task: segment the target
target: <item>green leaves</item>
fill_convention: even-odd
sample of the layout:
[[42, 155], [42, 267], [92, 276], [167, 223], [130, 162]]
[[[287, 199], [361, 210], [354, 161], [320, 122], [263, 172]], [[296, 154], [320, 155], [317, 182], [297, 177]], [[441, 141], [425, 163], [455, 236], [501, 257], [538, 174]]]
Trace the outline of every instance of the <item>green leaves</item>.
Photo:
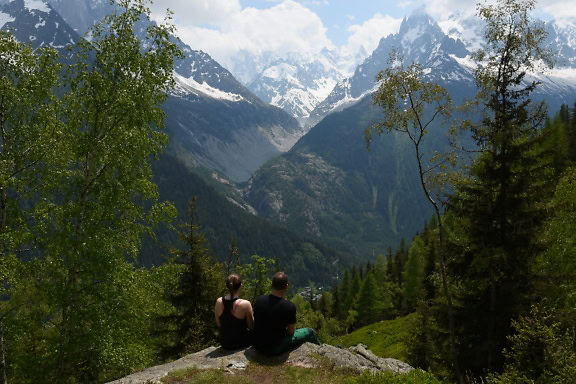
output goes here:
[[[73, 58], [62, 79], [56, 51], [45, 49], [34, 52], [5, 32], [0, 32], [0, 174], [0, 275], [8, 300], [0, 308], [7, 330], [8, 357], [13, 376], [22, 382], [87, 382], [104, 381], [149, 363], [152, 357], [152, 344], [149, 338], [152, 309], [160, 311], [152, 302], [161, 300], [162, 291], [147, 272], [136, 269], [126, 261], [138, 257], [142, 238], [156, 223], [173, 218], [176, 210], [169, 204], [157, 204], [158, 192], [151, 179], [150, 159], [160, 153], [168, 139], [162, 131], [164, 114], [160, 107], [173, 85], [173, 59], [181, 55], [172, 37], [173, 26], [150, 23], [150, 13], [143, 0], [121, 0], [121, 13], [106, 17], [92, 32], [90, 40], [81, 40], [71, 51]], [[135, 33], [136, 24], [146, 27], [144, 43]], [[28, 369], [32, 355], [35, 369]]]
[[384, 121], [365, 130], [365, 140], [369, 148], [373, 132], [382, 134], [384, 130], [404, 132], [412, 142], [419, 144], [435, 120], [449, 117], [452, 109], [450, 97], [445, 89], [438, 85], [424, 81], [424, 72], [419, 64], [412, 63], [408, 68], [404, 68], [403, 64], [399, 58], [392, 54], [389, 61], [394, 65], [379, 73], [376, 80], [380, 83], [378, 90], [373, 97], [373, 103], [383, 108], [385, 117]]

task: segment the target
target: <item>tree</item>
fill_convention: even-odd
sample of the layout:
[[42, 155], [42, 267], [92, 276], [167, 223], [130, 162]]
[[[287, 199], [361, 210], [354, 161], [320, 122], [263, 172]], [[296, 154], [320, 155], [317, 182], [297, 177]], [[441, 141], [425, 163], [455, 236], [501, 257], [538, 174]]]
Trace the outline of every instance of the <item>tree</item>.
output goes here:
[[559, 177], [565, 169], [569, 159], [569, 139], [567, 131], [567, 127], [568, 125], [560, 115], [558, 115], [552, 119], [547, 119], [541, 134], [542, 147], [546, 154], [551, 158], [552, 166], [554, 170], [555, 176]]
[[0, 295], [2, 299], [0, 306], [0, 383], [7, 383], [6, 356], [6, 347], [4, 333], [4, 321], [26, 302], [17, 303], [5, 300], [12, 295], [14, 285], [37, 267], [21, 263], [22, 255], [28, 247], [27, 258], [32, 253], [33, 245], [31, 241], [33, 230], [31, 226], [32, 218], [41, 213], [37, 209], [38, 196], [46, 197], [44, 193], [48, 184], [53, 183], [53, 171], [58, 158], [58, 146], [62, 133], [62, 124], [57, 118], [58, 101], [53, 92], [58, 83], [58, 75], [61, 67], [57, 62], [57, 52], [53, 49], [41, 48], [34, 52], [30, 46], [20, 43], [8, 32], [0, 31], [0, 245]]
[[418, 300], [422, 298], [422, 292], [425, 275], [425, 266], [426, 258], [429, 252], [422, 239], [419, 235], [413, 241], [411, 245], [407, 262], [404, 271], [404, 284], [403, 291], [404, 307], [410, 312], [415, 311]]
[[[149, 20], [150, 13], [142, 0], [133, 1], [123, 0], [118, 3], [124, 12], [108, 17], [93, 29], [90, 40], [81, 40], [72, 50], [74, 58], [65, 70], [64, 83], [58, 93], [62, 95], [57, 116], [60, 123], [50, 125], [45, 118], [19, 127], [19, 140], [27, 137], [39, 141], [34, 147], [19, 147], [28, 158], [23, 164], [49, 171], [50, 182], [38, 186], [26, 180], [24, 187], [34, 192], [23, 207], [34, 206], [34, 212], [25, 219], [34, 226], [28, 241], [34, 245], [35, 274], [11, 296], [14, 303], [24, 297], [30, 304], [11, 314], [12, 323], [32, 331], [10, 335], [13, 347], [21, 354], [13, 361], [12, 368], [22, 382], [47, 381], [57, 383], [106, 381], [149, 363], [151, 356], [147, 338], [149, 317], [145, 277], [128, 262], [137, 258], [141, 240], [157, 222], [174, 216], [174, 209], [168, 204], [157, 204], [158, 190], [151, 180], [150, 159], [161, 151], [168, 138], [161, 131], [164, 115], [160, 107], [172, 85], [173, 58], [180, 53], [170, 37], [174, 29], [169, 25], [147, 24], [145, 45], [136, 37], [133, 29], [135, 23]], [[47, 55], [46, 70], [37, 74], [31, 90], [32, 99], [37, 105], [31, 110], [50, 114], [51, 105], [35, 95], [59, 73], [50, 63]], [[43, 153], [58, 154], [57, 162], [48, 168]], [[18, 105], [27, 106], [26, 96], [15, 100]], [[34, 364], [18, 364], [29, 359], [33, 354]], [[43, 173], [34, 171], [33, 180]]]
[[450, 199], [450, 209], [453, 222], [451, 243], [456, 245], [451, 252], [461, 255], [451, 263], [451, 272], [464, 284], [458, 298], [463, 302], [459, 315], [462, 346], [460, 358], [467, 368], [478, 375], [487, 370], [499, 369], [502, 365], [501, 352], [510, 329], [510, 321], [527, 308], [525, 293], [529, 291], [530, 277], [530, 265], [537, 251], [536, 232], [544, 214], [539, 204], [549, 195], [550, 168], [537, 148], [538, 130], [545, 119], [546, 105], [533, 103], [529, 96], [539, 84], [526, 78], [528, 72], [541, 70], [550, 65], [549, 52], [542, 48], [546, 34], [542, 24], [533, 21], [529, 15], [536, 3], [532, 0], [501, 0], [495, 5], [479, 5], [478, 14], [486, 23], [485, 35], [486, 47], [473, 55], [477, 62], [476, 80], [479, 91], [475, 101], [480, 108], [480, 122], [465, 125], [471, 132], [479, 153], [470, 166], [468, 175], [457, 182], [456, 192]]
[[542, 244], [542, 251], [536, 258], [533, 268], [540, 286], [537, 286], [539, 296], [548, 298], [549, 301], [554, 303], [565, 316], [574, 318], [576, 313], [576, 207], [574, 203], [576, 199], [576, 167], [567, 169], [557, 185], [554, 195], [548, 205], [550, 215], [545, 222], [539, 237]]
[[341, 320], [345, 319], [350, 308], [352, 302], [351, 293], [351, 287], [352, 279], [350, 275], [350, 272], [347, 268], [344, 272], [342, 280], [338, 287], [338, 294], [340, 305], [340, 312]]
[[251, 255], [251, 263], [243, 265], [238, 268], [238, 272], [243, 279], [243, 288], [244, 294], [252, 303], [260, 296], [268, 292], [271, 286], [272, 281], [270, 276], [277, 272], [276, 260], [269, 259], [256, 255]]
[[535, 383], [567, 383], [572, 381], [576, 375], [576, 355], [573, 344], [573, 330], [563, 329], [553, 314], [542, 303], [537, 306], [533, 306], [529, 314], [521, 316], [517, 321], [512, 321], [516, 332], [509, 337], [510, 347], [505, 350], [506, 363], [504, 373], [490, 376], [487, 383], [496, 384]]
[[362, 283], [362, 286], [358, 296], [358, 303], [357, 308], [358, 316], [357, 320], [360, 325], [367, 325], [375, 322], [381, 320], [382, 311], [391, 307], [392, 305], [390, 293], [379, 289], [373, 273], [368, 273]]
[[178, 278], [178, 284], [174, 292], [168, 293], [167, 298], [174, 308], [174, 314], [162, 317], [159, 321], [170, 324], [170, 329], [166, 331], [172, 335], [171, 341], [163, 348], [162, 354], [163, 358], [174, 358], [203, 349], [216, 341], [213, 309], [215, 300], [223, 290], [223, 267], [215, 261], [205, 246], [205, 239], [197, 224], [196, 209], [197, 197], [190, 202], [189, 209], [190, 220], [186, 232], [181, 234], [181, 238], [187, 245], [187, 250], [173, 250], [176, 257], [174, 262], [183, 266]]
[[431, 162], [425, 162], [425, 153], [423, 149], [424, 139], [429, 130], [451, 116], [451, 99], [446, 90], [439, 85], [425, 82], [423, 70], [419, 64], [414, 63], [405, 69], [401, 59], [394, 52], [389, 59], [390, 67], [378, 74], [379, 87], [373, 97], [374, 103], [382, 108], [385, 116], [384, 121], [365, 130], [365, 139], [369, 149], [373, 133], [381, 134], [385, 132], [397, 132], [406, 136], [413, 145], [414, 153], [418, 166], [418, 173], [422, 189], [429, 203], [433, 206], [438, 223], [439, 244], [438, 249], [443, 294], [446, 300], [448, 312], [451, 356], [456, 376], [461, 377], [457, 359], [456, 342], [452, 298], [446, 268], [446, 264], [444, 252], [444, 233], [440, 202], [433, 195], [428, 178], [434, 170], [442, 167], [449, 163], [450, 157], [442, 157], [427, 155]]

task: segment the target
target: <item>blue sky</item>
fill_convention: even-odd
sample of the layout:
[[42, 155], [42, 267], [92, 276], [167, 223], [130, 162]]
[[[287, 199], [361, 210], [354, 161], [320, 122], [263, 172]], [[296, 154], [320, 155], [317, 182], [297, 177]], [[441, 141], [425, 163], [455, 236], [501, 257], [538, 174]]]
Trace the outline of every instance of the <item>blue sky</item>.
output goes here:
[[[375, 14], [389, 15], [395, 18], [401, 18], [410, 11], [414, 7], [410, 6], [401, 7], [397, 5], [403, 2], [394, 1], [372, 0], [332, 0], [328, 1], [314, 0], [302, 0], [297, 2], [310, 9], [316, 13], [322, 20], [327, 30], [327, 36], [336, 46], [344, 45], [349, 34], [347, 30], [351, 25], [360, 24], [374, 17]], [[281, 1], [259, 0], [240, 0], [243, 7], [254, 7], [259, 9], [270, 8]]]

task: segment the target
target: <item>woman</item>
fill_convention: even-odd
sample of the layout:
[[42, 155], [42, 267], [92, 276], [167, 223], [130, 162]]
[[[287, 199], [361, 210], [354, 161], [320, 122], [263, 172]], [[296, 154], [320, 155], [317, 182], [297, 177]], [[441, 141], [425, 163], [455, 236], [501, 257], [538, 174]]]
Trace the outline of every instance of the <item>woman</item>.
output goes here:
[[239, 275], [231, 274], [226, 278], [226, 286], [230, 294], [217, 299], [215, 307], [215, 319], [220, 331], [220, 338], [221, 346], [226, 349], [232, 350], [244, 348], [251, 345], [251, 330], [254, 324], [254, 318], [251, 303], [238, 297], [242, 285], [242, 281]]

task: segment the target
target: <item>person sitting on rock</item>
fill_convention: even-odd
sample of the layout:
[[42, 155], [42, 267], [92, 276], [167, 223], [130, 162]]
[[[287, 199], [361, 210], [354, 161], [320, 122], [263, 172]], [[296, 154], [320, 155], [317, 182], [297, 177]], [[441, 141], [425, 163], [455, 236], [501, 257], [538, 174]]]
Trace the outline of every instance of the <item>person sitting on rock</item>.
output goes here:
[[254, 325], [254, 317], [251, 303], [247, 300], [240, 299], [238, 296], [242, 286], [242, 280], [240, 276], [236, 274], [230, 274], [226, 280], [226, 286], [229, 291], [228, 295], [218, 298], [216, 302], [214, 311], [216, 323], [218, 325], [221, 345], [223, 349], [233, 350], [245, 348], [251, 345], [251, 330]]
[[288, 276], [283, 272], [278, 272], [273, 276], [272, 283], [272, 294], [261, 296], [254, 302], [254, 316], [255, 320], [253, 346], [260, 352], [267, 355], [278, 355], [282, 353], [296, 348], [306, 342], [311, 342], [319, 345], [321, 344], [314, 331], [310, 328], [305, 328], [295, 329], [296, 317], [296, 308], [294, 304], [288, 300], [284, 298], [288, 289]]

